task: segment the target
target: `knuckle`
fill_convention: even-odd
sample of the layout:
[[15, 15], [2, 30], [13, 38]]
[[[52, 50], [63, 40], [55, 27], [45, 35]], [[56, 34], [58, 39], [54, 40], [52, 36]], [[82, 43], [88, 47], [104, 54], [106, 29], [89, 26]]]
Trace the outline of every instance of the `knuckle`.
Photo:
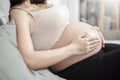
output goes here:
[[88, 42], [86, 42], [86, 44], [88, 47], [90, 43]]

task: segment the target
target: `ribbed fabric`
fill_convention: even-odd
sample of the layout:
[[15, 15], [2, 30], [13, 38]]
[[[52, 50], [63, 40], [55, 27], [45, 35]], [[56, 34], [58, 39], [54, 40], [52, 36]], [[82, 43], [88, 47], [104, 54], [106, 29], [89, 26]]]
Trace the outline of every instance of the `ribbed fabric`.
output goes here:
[[32, 12], [28, 12], [34, 17], [35, 23], [35, 29], [33, 31], [32, 35], [31, 35], [33, 43], [35, 50], [43, 50], [50, 49], [56, 42], [60, 37], [62, 33], [68, 22], [67, 14], [66, 13], [62, 13], [66, 11], [65, 8], [66, 7], [60, 6], [56, 6], [58, 7], [54, 7], [42, 10]]
[[50, 8], [39, 10], [33, 11], [29, 11], [25, 9], [17, 8], [11, 8], [11, 10], [13, 9], [17, 9], [22, 10], [26, 12], [31, 16], [34, 18], [35, 22], [34, 28], [32, 33], [31, 36], [31, 37], [33, 44], [35, 50], [46, 50], [52, 48], [52, 47], [60, 37], [62, 33], [64, 30], [64, 29], [68, 23], [69, 14], [68, 9], [64, 6], [60, 5], [62, 6], [54, 6]]

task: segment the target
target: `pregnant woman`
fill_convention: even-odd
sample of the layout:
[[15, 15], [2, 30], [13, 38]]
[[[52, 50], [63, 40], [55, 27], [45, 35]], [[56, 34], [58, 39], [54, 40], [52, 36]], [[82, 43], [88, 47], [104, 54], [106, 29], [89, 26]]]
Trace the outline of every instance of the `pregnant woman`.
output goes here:
[[48, 4], [46, 0], [10, 0], [11, 5], [10, 16], [10, 20], [14, 20], [15, 24], [16, 24], [17, 38], [18, 48], [22, 55], [24, 60], [28, 67], [28, 68], [36, 70], [41, 69], [48, 68], [54, 73], [60, 76], [69, 80], [78, 80], [82, 79], [85, 80], [90, 79], [94, 80], [105, 79], [109, 79], [118, 77], [120, 76], [115, 75], [116, 71], [119, 75], [120, 69], [119, 63], [120, 57], [120, 53], [119, 55], [120, 49], [120, 45], [112, 44], [106, 44], [103, 50], [104, 42], [104, 40], [102, 35], [98, 29], [95, 27], [91, 27], [93, 26], [80, 22], [70, 22], [69, 23], [67, 15], [68, 16], [67, 8], [63, 6], [53, 6], [52, 4]]

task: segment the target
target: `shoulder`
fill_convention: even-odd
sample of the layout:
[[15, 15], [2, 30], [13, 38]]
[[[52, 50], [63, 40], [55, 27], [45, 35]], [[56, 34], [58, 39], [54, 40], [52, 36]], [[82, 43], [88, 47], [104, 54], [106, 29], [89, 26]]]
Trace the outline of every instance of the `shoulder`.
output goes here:
[[14, 21], [17, 27], [21, 27], [21, 25], [22, 23], [22, 26], [27, 25], [27, 27], [30, 21], [30, 19], [28, 15], [25, 11], [18, 9], [12, 9], [10, 12], [10, 20]]
[[16, 7], [12, 8], [10, 10], [10, 19], [23, 18], [27, 17], [27, 15], [28, 15], [26, 11], [25, 12], [22, 8]]

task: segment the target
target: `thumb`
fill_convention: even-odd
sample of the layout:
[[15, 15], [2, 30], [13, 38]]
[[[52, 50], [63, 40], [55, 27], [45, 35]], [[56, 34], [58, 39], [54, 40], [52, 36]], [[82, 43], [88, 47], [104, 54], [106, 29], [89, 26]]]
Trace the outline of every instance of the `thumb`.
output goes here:
[[87, 33], [83, 33], [79, 35], [79, 38], [83, 38], [86, 37]]

